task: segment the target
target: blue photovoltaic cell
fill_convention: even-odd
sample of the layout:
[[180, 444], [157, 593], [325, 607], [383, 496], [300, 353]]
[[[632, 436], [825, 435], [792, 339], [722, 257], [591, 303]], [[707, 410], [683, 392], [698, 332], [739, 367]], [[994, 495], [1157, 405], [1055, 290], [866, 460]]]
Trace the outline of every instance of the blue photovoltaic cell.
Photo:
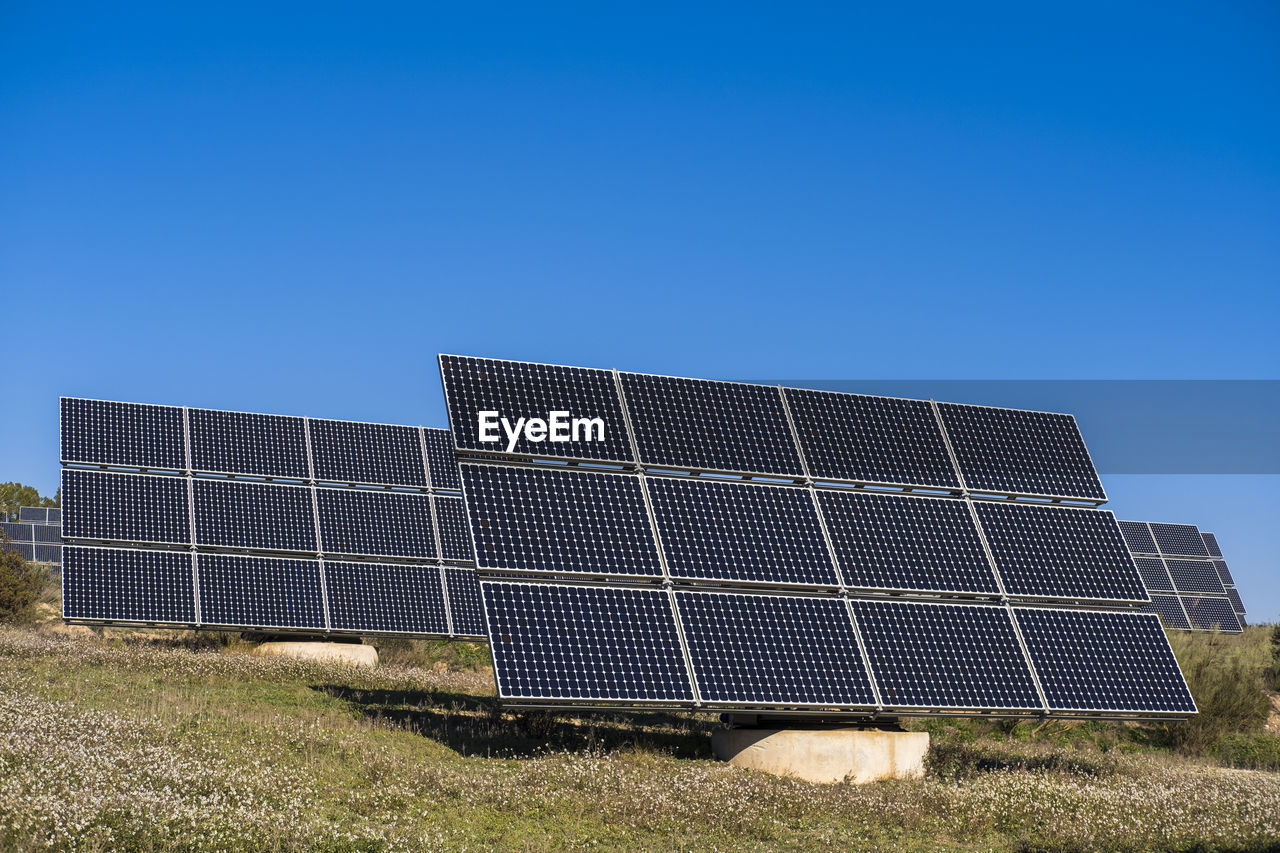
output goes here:
[[324, 566], [331, 628], [335, 630], [440, 635], [449, 634], [439, 567], [435, 566], [326, 561]]
[[[505, 452], [542, 458], [567, 458], [619, 462], [634, 461], [614, 376], [612, 371], [457, 356], [439, 356], [451, 430], [458, 449], [490, 453]], [[551, 419], [553, 412], [563, 412], [565, 418], [601, 419], [604, 429], [602, 441], [597, 431], [579, 433], [579, 441], [530, 441], [522, 431], [512, 448], [501, 426], [492, 432], [499, 439], [492, 442], [481, 441], [479, 417], [482, 411], [496, 412], [496, 418], [505, 418], [513, 427], [523, 418]]]
[[482, 584], [499, 697], [512, 699], [659, 702], [689, 702], [693, 698], [668, 593], [662, 590], [509, 583], [485, 580]]
[[1179, 599], [1176, 595], [1168, 595], [1152, 594], [1151, 603], [1141, 608], [1141, 612], [1153, 612], [1159, 616], [1164, 627], [1170, 630], [1189, 630], [1190, 626]]
[[34, 546], [35, 551], [34, 558], [36, 562], [45, 562], [57, 564], [61, 563], [61, 545], [51, 544], [38, 544]]
[[48, 524], [61, 525], [61, 509], [59, 508], [50, 507], [48, 510]]
[[1182, 601], [1192, 628], [1198, 630], [1210, 631], [1215, 630], [1228, 633], [1240, 633], [1242, 629], [1230, 599], [1223, 597], [1200, 597], [1183, 595]]
[[61, 530], [60, 526], [54, 525], [44, 525], [38, 524], [33, 526], [34, 541], [41, 543], [61, 543]]
[[62, 577], [64, 618], [71, 619], [192, 625], [196, 622], [193, 587], [192, 554], [184, 552], [131, 550], [74, 546], [66, 546]]
[[1199, 532], [1198, 528], [1194, 525], [1151, 522], [1150, 527], [1161, 554], [1170, 555], [1208, 557], [1209, 553]]
[[1067, 508], [1032, 504], [974, 502], [978, 517], [1006, 590], [1011, 595], [1048, 598], [1139, 601], [1149, 600], [1142, 581], [1112, 513], [1105, 510]]
[[647, 487], [669, 573], [672, 577], [836, 586], [838, 582], [810, 490], [792, 487], [720, 482], [687, 478], [649, 477]]
[[19, 521], [43, 524], [47, 523], [48, 510], [44, 507], [30, 507], [24, 506], [19, 508]]
[[960, 485], [931, 403], [926, 401], [790, 388], [784, 388], [783, 393], [798, 435], [810, 476], [818, 480], [892, 484], [957, 489]]
[[1041, 704], [1007, 609], [999, 607], [856, 600], [852, 602], [883, 705], [888, 708], [1037, 709]]
[[340, 554], [433, 559], [437, 556], [431, 512], [430, 498], [427, 494], [359, 489], [321, 489], [316, 490], [322, 550], [326, 554]]
[[1181, 593], [1206, 593], [1223, 594], [1225, 590], [1218, 573], [1212, 562], [1207, 560], [1191, 560], [1166, 558], [1165, 562], [1176, 590]]
[[859, 588], [996, 594], [1000, 590], [966, 502], [952, 499], [910, 497], [863, 492], [818, 490], [817, 497], [846, 585]]
[[62, 529], [63, 537], [70, 539], [111, 540], [146, 543], [190, 544], [189, 508], [186, 479], [180, 477], [64, 469], [62, 473], [62, 498], [66, 513]]
[[34, 541], [34, 536], [33, 525], [28, 523], [12, 522], [0, 522], [0, 533], [12, 540], [17, 542]]
[[33, 543], [27, 543], [8, 542], [4, 543], [0, 543], [0, 550], [7, 551], [13, 551], [21, 554], [25, 560], [32, 561], [35, 559], [35, 547]]
[[311, 489], [303, 486], [280, 485], [232, 480], [196, 478], [193, 482], [193, 491], [198, 545], [288, 551], [317, 552]]
[[779, 387], [627, 373], [619, 374], [640, 459], [645, 464], [669, 468], [753, 473], [797, 477], [803, 476], [802, 465], [782, 401]]
[[471, 562], [475, 560], [465, 506], [462, 497], [452, 497], [438, 494], [433, 497], [439, 533], [442, 560], [457, 561]]
[[1139, 554], [1155, 554], [1159, 553], [1154, 539], [1146, 522], [1126, 521], [1117, 521], [1130, 553]]
[[639, 479], [633, 475], [537, 469], [463, 463], [461, 470], [478, 567], [499, 569], [596, 574], [656, 576], [662, 572]]
[[872, 707], [876, 704], [845, 602], [839, 599], [695, 592], [678, 592], [676, 598], [702, 701], [760, 705], [803, 705]]
[[1073, 415], [947, 403], [938, 403], [938, 408], [965, 484], [972, 491], [982, 493], [1043, 496], [1105, 501], [1106, 496]]
[[1233, 587], [1226, 590], [1228, 597], [1232, 604], [1233, 608], [1238, 616], [1242, 615], [1246, 612], [1240, 595], [1237, 589]]
[[197, 471], [303, 479], [309, 479], [304, 418], [296, 417], [202, 409], [188, 409], [188, 420], [190, 431], [192, 469]]
[[319, 560], [255, 557], [236, 555], [198, 554], [197, 573], [199, 580], [201, 624], [230, 626], [323, 629], [325, 625], [321, 592]]
[[461, 483], [458, 473], [456, 456], [453, 445], [453, 437], [448, 429], [424, 428], [423, 433], [427, 454], [430, 484], [433, 489], [461, 490]]
[[311, 449], [315, 479], [325, 482], [375, 484], [426, 487], [428, 483], [422, 441], [417, 427], [331, 420], [309, 419]]
[[1234, 581], [1226, 562], [1222, 560], [1214, 560], [1213, 565], [1220, 579], [1224, 586], [1234, 586]]
[[1174, 591], [1174, 586], [1163, 561], [1157, 557], [1135, 557], [1134, 560], [1145, 586], [1148, 590], [1167, 591]]
[[186, 468], [183, 410], [179, 407], [121, 403], [73, 398], [61, 398], [61, 458], [63, 462], [161, 469], [182, 470]]
[[1015, 608], [1015, 613], [1051, 711], [1091, 711], [1169, 713], [1194, 713], [1196, 709], [1158, 618], [1150, 613], [1079, 611], [1075, 610]]
[[1210, 556], [1219, 559], [1224, 557], [1216, 539], [1216, 534], [1209, 532], [1201, 532], [1201, 537]]
[[454, 631], [455, 635], [479, 637], [487, 637], [487, 632], [477, 572], [472, 568], [443, 567]]

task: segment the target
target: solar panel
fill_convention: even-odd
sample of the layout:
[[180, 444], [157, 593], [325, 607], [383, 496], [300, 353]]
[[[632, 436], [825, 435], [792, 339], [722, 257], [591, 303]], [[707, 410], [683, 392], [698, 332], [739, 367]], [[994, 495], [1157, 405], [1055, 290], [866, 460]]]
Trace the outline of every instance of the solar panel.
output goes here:
[[1117, 521], [1131, 554], [1155, 554], [1159, 553], [1154, 539], [1146, 522], [1124, 521]]
[[190, 544], [189, 508], [186, 479], [180, 477], [65, 469], [62, 473], [62, 494], [67, 510], [62, 530], [67, 539], [124, 541], [137, 543]]
[[24, 506], [19, 508], [19, 521], [43, 524], [47, 523], [47, 508], [41, 507], [32, 507]]
[[481, 580], [499, 698], [554, 701], [690, 702], [693, 698], [670, 600], [664, 590], [532, 584]]
[[458, 635], [485, 637], [487, 628], [482, 604], [480, 587], [477, 572], [473, 569], [447, 566], [443, 568], [447, 588], [454, 633]]
[[1150, 527], [1161, 554], [1167, 555], [1208, 557], [1209, 553], [1199, 532], [1195, 525], [1175, 524], [1152, 522]]
[[478, 567], [527, 571], [644, 576], [661, 576], [661, 567], [639, 479], [633, 475], [462, 463], [461, 468]]
[[[615, 380], [612, 371], [443, 355], [439, 356], [452, 433], [457, 449], [489, 453], [508, 452], [520, 455], [547, 458], [586, 459], [609, 462], [630, 462], [634, 460]], [[572, 418], [599, 418], [603, 425], [603, 437], [583, 428], [578, 440], [552, 441], [550, 435], [534, 442], [521, 430], [512, 446], [502, 426], [496, 426], [488, 433], [498, 438], [492, 442], [481, 441], [480, 413], [493, 412], [495, 418], [506, 418], [514, 431], [520, 418], [538, 418], [549, 420], [554, 412], [561, 412], [568, 421], [572, 439]], [[592, 440], [585, 440], [589, 432]]]
[[191, 462], [193, 470], [220, 473], [303, 479], [310, 478], [303, 418], [205, 409], [188, 409], [191, 449]]
[[1148, 596], [1112, 512], [1101, 510], [1003, 502], [975, 502], [974, 506], [1000, 575], [1009, 594], [1017, 596], [1080, 600], [1146, 601]]
[[1073, 415], [947, 403], [938, 403], [938, 408], [965, 485], [974, 492], [1008, 495], [1026, 495], [1103, 501], [1107, 498]]
[[361, 555], [418, 559], [435, 559], [437, 555], [429, 495], [425, 494], [354, 489], [335, 489], [321, 488], [316, 490], [316, 504], [318, 512], [322, 551], [326, 554]]
[[672, 577], [786, 584], [813, 584], [834, 587], [839, 584], [810, 490], [792, 487], [665, 477], [649, 477], [647, 487], [668, 570]]
[[844, 580], [848, 586], [868, 589], [985, 593], [999, 593], [999, 588], [966, 502], [952, 499], [889, 495], [866, 492], [820, 490], [817, 497]]
[[438, 494], [434, 496], [435, 515], [439, 530], [441, 555], [444, 560], [453, 561], [473, 562], [475, 558], [465, 506], [462, 497], [452, 497]]
[[1141, 608], [1141, 612], [1152, 612], [1158, 615], [1164, 627], [1168, 630], [1190, 630], [1190, 625], [1177, 595], [1169, 595], [1151, 594], [1151, 603]]
[[619, 374], [641, 463], [667, 468], [712, 471], [740, 472], [800, 478], [804, 472], [778, 387], [628, 373]]
[[323, 482], [423, 487], [428, 485], [422, 442], [417, 427], [332, 420], [309, 419], [311, 449], [315, 479]]
[[196, 622], [193, 586], [192, 555], [185, 552], [66, 546], [62, 578], [63, 618], [102, 621], [192, 624]]
[[435, 566], [325, 561], [324, 567], [331, 629], [348, 631], [445, 635], [449, 634], [440, 569]]
[[801, 389], [785, 388], [783, 392], [801, 445], [809, 473], [817, 480], [873, 484], [886, 484], [958, 489], [960, 485], [931, 403], [925, 401]]
[[68, 398], [61, 398], [61, 458], [64, 463], [81, 463], [159, 469], [182, 470], [186, 468], [183, 411], [180, 407], [148, 405]]
[[1147, 613], [1083, 611], [1078, 610], [1015, 608], [1015, 613], [1051, 711], [1062, 712], [1079, 711], [1125, 713], [1193, 713], [1197, 711], [1157, 616]]
[[1234, 581], [1226, 562], [1222, 560], [1216, 560], [1212, 563], [1222, 583], [1226, 586], [1234, 586]]
[[0, 522], [0, 533], [14, 541], [34, 541], [33, 525], [28, 523], [10, 522]]
[[1232, 604], [1234, 610], [1239, 617], [1246, 613], [1241, 597], [1237, 589], [1233, 587], [1226, 590], [1227, 595]]
[[61, 509], [59, 508], [50, 507], [48, 510], [48, 523], [57, 525], [61, 525]]
[[1035, 710], [1042, 706], [1007, 608], [991, 606], [855, 600], [852, 604], [884, 707], [905, 710], [920, 708], [952, 709]]
[[13, 551], [21, 554], [26, 561], [34, 561], [35, 557], [35, 547], [33, 543], [25, 543], [7, 542], [5, 543], [0, 543], [0, 550], [7, 551]]
[[38, 543], [34, 545], [34, 561], [41, 562], [60, 564], [62, 559], [61, 552], [62, 546], [58, 544], [44, 544]]
[[1209, 532], [1201, 532], [1201, 537], [1210, 556], [1221, 559], [1223, 555], [1216, 539], [1216, 534]]
[[34, 541], [40, 543], [61, 543], [61, 530], [60, 526], [41, 524], [32, 525], [34, 536]]
[[460, 490], [461, 484], [458, 473], [452, 435], [448, 429], [424, 428], [423, 433], [427, 455], [430, 484], [433, 489]]
[[263, 628], [325, 628], [319, 561], [312, 560], [200, 553], [197, 557], [201, 624]]
[[1224, 587], [1212, 561], [1204, 560], [1166, 559], [1165, 561], [1176, 590], [1183, 593], [1197, 592], [1223, 594]]
[[1174, 586], [1162, 559], [1153, 557], [1135, 557], [1134, 561], [1143, 580], [1145, 587], [1150, 591], [1174, 591]]
[[192, 483], [196, 524], [196, 541], [198, 545], [281, 551], [318, 552], [311, 491], [309, 487], [232, 480], [195, 478]]
[[875, 707], [875, 700], [845, 603], [839, 599], [701, 592], [679, 592], [675, 595], [702, 701], [713, 703], [721, 702], [753, 705]]
[[1182, 602], [1193, 630], [1215, 630], [1227, 633], [1240, 633], [1242, 629], [1231, 600], [1226, 597], [1204, 597], [1183, 595]]

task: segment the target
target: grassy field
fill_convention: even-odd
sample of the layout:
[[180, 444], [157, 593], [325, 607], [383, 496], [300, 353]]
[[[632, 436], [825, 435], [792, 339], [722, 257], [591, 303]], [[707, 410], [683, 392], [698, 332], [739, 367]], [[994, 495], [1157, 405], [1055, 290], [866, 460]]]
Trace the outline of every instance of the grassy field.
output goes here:
[[[1271, 663], [1268, 629], [1255, 628], [1242, 637], [1178, 637], [1178, 649], [1207, 714], [1201, 728], [1031, 721], [1013, 724], [940, 719], [914, 725], [934, 733], [927, 779], [860, 786], [818, 786], [732, 768], [710, 758], [709, 737], [714, 717], [662, 714], [590, 716], [503, 713], [494, 708], [484, 646], [392, 642], [383, 649], [385, 665], [373, 671], [250, 656], [241, 643], [178, 632], [78, 632], [65, 637], [55, 619], [19, 627], [0, 627], [0, 850], [493, 850], [626, 849], [649, 850], [1275, 850], [1280, 842], [1280, 732], [1267, 733], [1269, 701], [1261, 686]], [[1248, 682], [1246, 691], [1223, 686], [1223, 679]]]

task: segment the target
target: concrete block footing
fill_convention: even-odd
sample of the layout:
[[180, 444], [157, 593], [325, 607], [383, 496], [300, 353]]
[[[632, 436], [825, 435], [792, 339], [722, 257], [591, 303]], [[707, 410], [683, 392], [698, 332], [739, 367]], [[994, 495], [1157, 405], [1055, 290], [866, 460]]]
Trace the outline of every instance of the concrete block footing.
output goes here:
[[374, 667], [378, 662], [378, 652], [373, 646], [351, 643], [340, 643], [317, 641], [270, 641], [261, 643], [254, 648], [252, 653], [264, 657], [276, 656], [287, 657], [294, 659], [344, 663], [360, 666]]
[[855, 728], [822, 729], [734, 728], [720, 729], [713, 732], [712, 745], [715, 756], [734, 765], [774, 774], [825, 784], [847, 782], [860, 784], [890, 778], [921, 778], [924, 774], [924, 760], [929, 744], [928, 733]]

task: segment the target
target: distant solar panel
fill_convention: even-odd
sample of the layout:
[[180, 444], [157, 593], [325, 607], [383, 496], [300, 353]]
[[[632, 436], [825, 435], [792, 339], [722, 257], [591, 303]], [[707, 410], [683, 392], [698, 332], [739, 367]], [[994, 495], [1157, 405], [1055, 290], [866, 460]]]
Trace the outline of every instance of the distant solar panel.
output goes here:
[[449, 633], [440, 570], [437, 566], [342, 562], [326, 561], [324, 567], [331, 629], [348, 631], [445, 635]]
[[484, 568], [564, 573], [657, 576], [662, 571], [639, 479], [631, 475], [463, 463], [461, 469], [478, 566]]
[[915, 708], [1033, 710], [1041, 707], [1030, 670], [1022, 652], [1008, 611], [1005, 607], [854, 600], [853, 606], [884, 707], [907, 710]]
[[499, 698], [552, 701], [690, 702], [693, 698], [669, 596], [663, 590], [531, 584], [481, 580]]
[[1153, 612], [1159, 616], [1164, 627], [1170, 630], [1190, 630], [1190, 625], [1177, 595], [1171, 595], [1151, 594], [1151, 603], [1141, 608], [1141, 612]]
[[1218, 544], [1214, 533], [1201, 531], [1201, 537], [1210, 556], [1220, 559], [1224, 556]]
[[966, 502], [950, 499], [878, 494], [867, 492], [819, 490], [817, 497], [846, 585], [863, 589], [983, 593], [996, 594], [999, 588]]
[[62, 546], [59, 544], [46, 544], [36, 543], [34, 547], [34, 560], [37, 562], [60, 564], [62, 559]]
[[12, 522], [0, 522], [0, 532], [11, 540], [20, 542], [25, 541], [34, 541], [33, 525], [28, 523]]
[[965, 485], [974, 492], [1007, 495], [1025, 495], [1106, 501], [1106, 494], [1072, 415], [948, 403], [938, 403], [938, 407]]
[[280, 551], [318, 552], [311, 491], [309, 487], [220, 479], [195, 478], [192, 483], [196, 524], [196, 541], [197, 545]]
[[875, 699], [858, 648], [856, 636], [844, 602], [838, 599], [700, 592], [678, 592], [676, 598], [702, 701], [756, 705], [874, 707]]
[[441, 555], [445, 561], [454, 561], [471, 562], [475, 560], [465, 506], [462, 498], [436, 494], [434, 498], [435, 516], [439, 531]]
[[449, 430], [436, 428], [423, 428], [423, 434], [427, 456], [430, 485], [433, 489], [460, 490], [461, 486], [457, 468], [457, 462], [453, 446], [453, 439]]
[[1234, 586], [1234, 580], [1226, 562], [1222, 560], [1214, 560], [1213, 565], [1222, 583], [1226, 586]]
[[61, 508], [50, 507], [48, 510], [48, 524], [61, 525]]
[[445, 566], [444, 572], [454, 631], [456, 635], [486, 637], [486, 626], [478, 576], [475, 569]]
[[34, 541], [38, 543], [61, 543], [61, 528], [55, 525], [41, 524], [36, 524], [32, 526], [34, 537]]
[[301, 479], [309, 479], [304, 418], [203, 409], [188, 409], [192, 468], [197, 471]]
[[1145, 588], [1112, 513], [1102, 510], [1004, 502], [979, 501], [974, 504], [981, 525], [1007, 592], [1011, 595], [1076, 600], [1147, 601]]
[[809, 472], [816, 480], [874, 484], [887, 484], [957, 489], [960, 485], [931, 403], [925, 401], [791, 388], [784, 388], [783, 392], [799, 438]]
[[1201, 597], [1184, 595], [1181, 600], [1193, 629], [1209, 631], [1215, 630], [1227, 633], [1237, 633], [1242, 631], [1241, 627], [1231, 600], [1225, 597]]
[[187, 468], [182, 408], [177, 407], [135, 404], [71, 398], [61, 398], [61, 457], [63, 462], [174, 470]]
[[1150, 591], [1174, 591], [1174, 586], [1162, 559], [1155, 557], [1135, 557], [1134, 561], [1144, 582], [1145, 587]]
[[30, 561], [34, 561], [35, 557], [35, 547], [33, 543], [4, 542], [6, 543], [0, 543], [0, 550], [17, 552], [22, 555], [25, 560]]
[[201, 624], [266, 628], [302, 628], [325, 629], [325, 623], [321, 589], [319, 561], [313, 560], [214, 554], [198, 554], [197, 573], [199, 580]]
[[23, 506], [19, 508], [19, 521], [43, 524], [47, 523], [48, 510], [44, 507], [37, 507]]
[[515, 454], [545, 458], [587, 459], [610, 462], [634, 462], [615, 379], [612, 371], [443, 355], [439, 357], [453, 438], [458, 449], [488, 453], [507, 452], [508, 438], [500, 427], [493, 432], [500, 438], [494, 442], [481, 442], [479, 418], [481, 412], [494, 412], [496, 418], [507, 418], [513, 429], [520, 418], [550, 418], [552, 412], [564, 412], [566, 418], [600, 418], [603, 424], [603, 440], [583, 440], [558, 442], [545, 440], [533, 441], [521, 434], [510, 451]]
[[320, 488], [315, 491], [319, 521], [322, 551], [326, 554], [359, 555], [416, 559], [435, 559], [437, 555], [429, 495], [417, 493], [347, 489]]
[[1165, 563], [1168, 569], [1176, 590], [1182, 593], [1204, 593], [1223, 594], [1225, 590], [1218, 574], [1211, 561], [1205, 560], [1166, 559]]
[[67, 510], [62, 529], [64, 538], [71, 539], [190, 545], [189, 509], [186, 479], [181, 477], [65, 469], [62, 473], [62, 494]]
[[1127, 713], [1195, 713], [1195, 707], [1158, 618], [1154, 614], [1046, 609], [1015, 608], [1015, 613], [1051, 711], [1068, 712], [1077, 711]]
[[308, 419], [314, 478], [324, 482], [426, 487], [428, 483], [422, 443], [417, 427], [332, 420]]
[[1134, 554], [1155, 554], [1159, 553], [1156, 543], [1146, 522], [1125, 521], [1117, 521], [1129, 549]]
[[67, 546], [64, 552], [64, 564], [62, 576], [63, 618], [70, 619], [148, 623], [170, 623], [193, 625], [196, 621], [193, 586], [192, 555], [184, 552]]
[[1195, 525], [1151, 522], [1150, 527], [1161, 554], [1177, 556], [1191, 556], [1208, 557], [1209, 553], [1199, 532]]
[[793, 487], [666, 477], [649, 477], [647, 487], [669, 573], [672, 577], [786, 584], [839, 585], [810, 490]]
[[1228, 598], [1231, 602], [1234, 610], [1238, 616], [1243, 616], [1246, 612], [1240, 594], [1236, 588], [1232, 587], [1226, 590]]
[[641, 463], [675, 469], [739, 472], [800, 478], [804, 473], [782, 400], [778, 387], [628, 373], [619, 374]]

